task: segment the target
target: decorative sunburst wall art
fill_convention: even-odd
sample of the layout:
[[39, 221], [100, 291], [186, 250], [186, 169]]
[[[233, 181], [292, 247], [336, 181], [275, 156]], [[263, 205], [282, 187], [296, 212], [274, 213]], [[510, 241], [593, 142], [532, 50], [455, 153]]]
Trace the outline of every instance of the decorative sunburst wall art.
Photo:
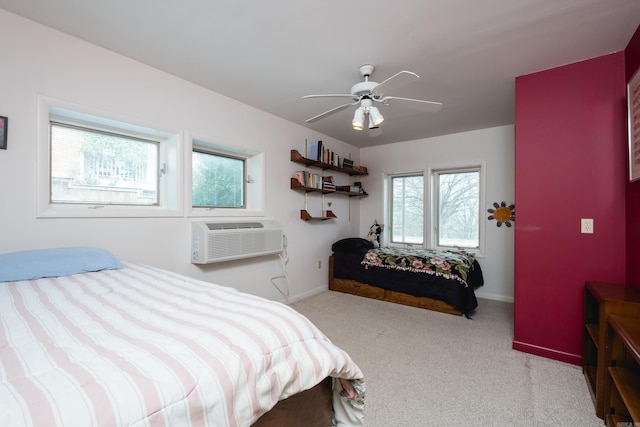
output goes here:
[[488, 216], [488, 220], [496, 220], [497, 227], [501, 227], [503, 223], [508, 227], [512, 227], [511, 221], [515, 221], [515, 204], [508, 205], [503, 201], [500, 203], [494, 202], [493, 205], [495, 209], [489, 209], [486, 211], [492, 214]]

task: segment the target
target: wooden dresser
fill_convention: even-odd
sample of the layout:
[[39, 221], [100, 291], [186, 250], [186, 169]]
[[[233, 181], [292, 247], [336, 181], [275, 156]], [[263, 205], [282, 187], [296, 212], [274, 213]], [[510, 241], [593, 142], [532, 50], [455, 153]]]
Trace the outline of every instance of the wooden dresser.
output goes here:
[[623, 425], [640, 426], [640, 318], [612, 315], [608, 319], [608, 335], [605, 356], [605, 360], [608, 366], [608, 379], [605, 385], [605, 421], [607, 426], [616, 427]]
[[640, 291], [627, 285], [592, 281], [587, 281], [585, 285], [584, 300], [584, 320], [582, 365], [587, 384], [593, 400], [597, 416], [605, 419], [606, 386], [610, 380], [606, 352], [610, 328], [608, 323], [609, 315], [620, 315], [640, 319]]

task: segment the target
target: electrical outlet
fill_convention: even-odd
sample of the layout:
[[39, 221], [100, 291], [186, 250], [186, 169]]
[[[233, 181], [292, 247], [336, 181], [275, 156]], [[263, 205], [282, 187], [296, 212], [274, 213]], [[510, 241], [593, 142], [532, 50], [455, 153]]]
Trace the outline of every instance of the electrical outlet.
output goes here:
[[316, 268], [321, 269], [322, 265], [321, 264], [321, 260], [319, 260], [318, 263], [318, 267]]
[[594, 232], [594, 224], [593, 219], [587, 218], [582, 218], [581, 221], [581, 233], [586, 234], [593, 234]]

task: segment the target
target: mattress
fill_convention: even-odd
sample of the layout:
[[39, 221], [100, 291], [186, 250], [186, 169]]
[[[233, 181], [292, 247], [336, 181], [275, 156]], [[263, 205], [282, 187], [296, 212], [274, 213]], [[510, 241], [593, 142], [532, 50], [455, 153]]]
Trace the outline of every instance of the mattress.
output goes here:
[[363, 425], [364, 385], [362, 372], [346, 352], [336, 346], [307, 319], [288, 306], [243, 293], [231, 288], [196, 280], [158, 268], [123, 262], [125, 268], [55, 277], [0, 283], [0, 426], [249, 426], [279, 401], [314, 386], [328, 376], [334, 378], [334, 424], [344, 426]]
[[[477, 307], [478, 303], [474, 290], [483, 285], [484, 281], [481, 267], [474, 258], [469, 258], [457, 264], [458, 267], [466, 266], [463, 277], [456, 273], [455, 268], [443, 272], [433, 264], [431, 269], [426, 267], [413, 268], [413, 262], [422, 257], [431, 260], [446, 260], [451, 257], [461, 258], [460, 254], [455, 254], [444, 251], [428, 251], [382, 248], [367, 250], [334, 250], [334, 278], [352, 280], [382, 289], [419, 297], [424, 297], [446, 302], [464, 313], [469, 313]], [[373, 260], [385, 262], [369, 262], [368, 258], [373, 256]], [[449, 260], [445, 265], [454, 265], [453, 261]], [[388, 259], [393, 259], [393, 263], [387, 263]], [[427, 262], [420, 261], [421, 266]]]

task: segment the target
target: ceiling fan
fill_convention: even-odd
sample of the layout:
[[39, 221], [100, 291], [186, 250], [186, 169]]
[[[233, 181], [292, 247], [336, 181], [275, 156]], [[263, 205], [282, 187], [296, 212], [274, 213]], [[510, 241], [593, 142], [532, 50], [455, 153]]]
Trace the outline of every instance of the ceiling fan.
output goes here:
[[392, 96], [387, 94], [404, 85], [420, 79], [418, 75], [409, 71], [401, 71], [379, 83], [368, 80], [375, 68], [372, 64], [361, 65], [359, 70], [364, 80], [352, 86], [349, 94], [324, 94], [303, 96], [303, 98], [349, 98], [350, 102], [340, 105], [306, 120], [305, 123], [311, 123], [355, 105], [359, 105], [354, 114], [351, 127], [356, 130], [363, 130], [367, 119], [367, 127], [374, 132], [372, 136], [380, 133], [379, 126], [384, 118], [374, 103], [380, 103], [386, 106], [399, 105], [423, 112], [438, 112], [442, 107], [442, 103], [416, 99]]

